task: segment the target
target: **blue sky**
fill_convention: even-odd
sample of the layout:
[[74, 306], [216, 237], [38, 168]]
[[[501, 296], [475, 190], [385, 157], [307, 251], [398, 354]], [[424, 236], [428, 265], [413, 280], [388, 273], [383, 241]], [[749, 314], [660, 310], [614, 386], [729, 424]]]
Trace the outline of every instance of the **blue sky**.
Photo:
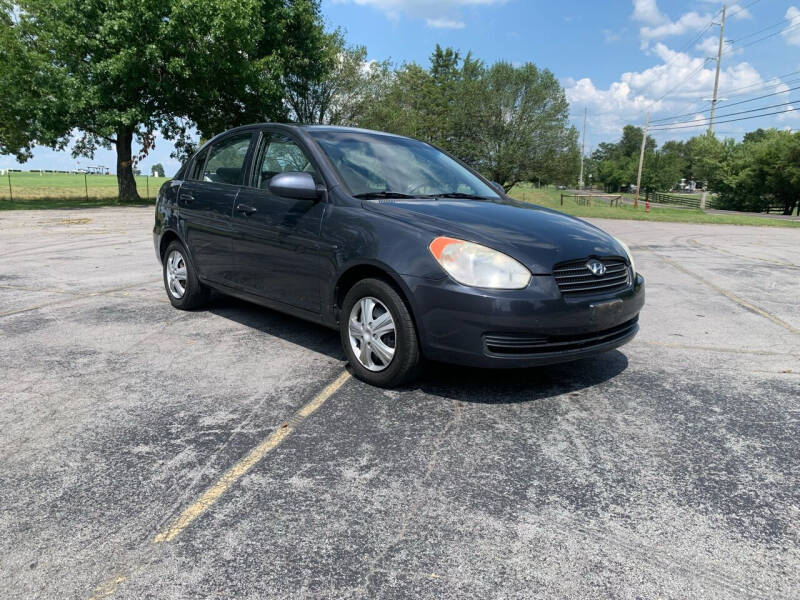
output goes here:
[[[426, 63], [436, 43], [469, 52], [489, 63], [499, 60], [521, 63], [531, 61], [554, 72], [565, 87], [576, 126], [581, 127], [584, 107], [588, 108], [587, 153], [601, 141], [614, 141], [625, 123], [643, 124], [647, 110], [657, 119], [686, 113], [679, 121], [691, 121], [706, 115], [714, 80], [714, 63], [703, 59], [715, 54], [720, 29], [711, 23], [723, 4], [715, 1], [641, 0], [605, 2], [594, 0], [563, 2], [528, 0], [323, 0], [322, 9], [328, 28], [343, 27], [351, 44], [366, 45], [370, 59]], [[800, 0], [743, 0], [729, 6], [725, 33], [726, 45], [720, 82], [721, 96], [729, 104], [763, 94], [784, 92], [759, 101], [725, 108], [725, 102], [719, 103], [718, 114], [800, 100], [800, 90], [784, 91], [800, 85]], [[758, 127], [800, 128], [800, 110], [742, 122], [720, 123], [716, 129], [720, 135], [735, 137]], [[37, 148], [33, 159], [21, 168], [74, 168], [77, 162], [67, 153]], [[168, 157], [173, 148], [169, 142], [159, 139], [153, 152], [141, 164], [146, 172], [154, 162], [162, 162], [170, 175], [179, 165]], [[682, 139], [701, 132], [705, 127], [653, 132], [660, 143], [668, 139]], [[81, 159], [81, 164], [115, 165], [113, 152], [100, 151], [94, 160]], [[0, 168], [16, 167], [14, 158], [0, 156]], [[798, 71], [781, 79], [771, 78]]]

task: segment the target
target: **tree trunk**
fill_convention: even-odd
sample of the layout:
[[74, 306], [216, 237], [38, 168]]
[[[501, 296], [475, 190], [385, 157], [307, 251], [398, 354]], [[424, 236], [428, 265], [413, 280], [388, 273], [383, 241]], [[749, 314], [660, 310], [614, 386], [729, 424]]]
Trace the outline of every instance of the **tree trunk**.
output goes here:
[[141, 202], [141, 198], [138, 194], [133, 172], [132, 147], [133, 133], [133, 129], [128, 127], [122, 127], [117, 133], [116, 143], [117, 159], [117, 164], [118, 198], [119, 202]]

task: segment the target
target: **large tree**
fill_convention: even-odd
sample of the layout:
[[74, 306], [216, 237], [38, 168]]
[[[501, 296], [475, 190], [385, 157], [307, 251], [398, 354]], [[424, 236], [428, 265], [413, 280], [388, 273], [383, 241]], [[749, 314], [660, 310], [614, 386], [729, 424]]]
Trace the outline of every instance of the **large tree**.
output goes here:
[[718, 195], [717, 206], [728, 209], [750, 211], [763, 211], [771, 207], [776, 207], [789, 216], [800, 203], [800, 133], [770, 129], [757, 131], [746, 136], [742, 143], [722, 148], [722, 167], [711, 183]]
[[[592, 155], [593, 163], [596, 169], [597, 182], [602, 183], [605, 189], [610, 192], [615, 192], [636, 182], [643, 134], [642, 128], [631, 125], [625, 125], [620, 140], [614, 143], [602, 142]], [[652, 137], [648, 135], [645, 145], [645, 166], [652, 165], [653, 169], [647, 168], [643, 169], [642, 187], [648, 189], [668, 189], [680, 179], [680, 171], [676, 170], [673, 161], [664, 159], [657, 154], [657, 144]], [[661, 174], [652, 171], [657, 168], [670, 164], [670, 171], [665, 181]]]
[[320, 59], [311, 69], [289, 73], [284, 83], [286, 90], [290, 119], [300, 123], [342, 125], [353, 125], [371, 104], [379, 103], [386, 91], [391, 75], [388, 62], [367, 61], [367, 48], [363, 46], [348, 47], [342, 33], [338, 30], [325, 35]]
[[35, 143], [61, 149], [74, 140], [73, 153], [91, 156], [99, 146], [116, 149], [116, 169], [120, 201], [139, 200], [133, 173], [132, 142], [137, 137], [144, 155], [151, 147], [157, 129], [170, 139], [184, 140], [190, 127], [196, 127], [204, 138], [244, 122], [285, 119], [288, 113], [283, 84], [290, 76], [315, 70], [324, 46], [324, 34], [317, 0], [15, 0], [13, 8], [8, 0], [0, 0], [0, 57], [3, 67], [0, 77], [0, 124], [0, 151], [15, 154], [21, 161], [28, 158]]
[[363, 126], [382, 129], [423, 139], [443, 148], [479, 170], [487, 177], [503, 185], [506, 190], [524, 180], [569, 181], [577, 179], [579, 164], [577, 132], [568, 125], [568, 105], [563, 89], [551, 72], [528, 63], [518, 67], [502, 61], [489, 67], [468, 53], [463, 59], [459, 52], [437, 45], [430, 58], [430, 66], [426, 69], [414, 63], [404, 65], [396, 71], [382, 102], [371, 105], [358, 122]]

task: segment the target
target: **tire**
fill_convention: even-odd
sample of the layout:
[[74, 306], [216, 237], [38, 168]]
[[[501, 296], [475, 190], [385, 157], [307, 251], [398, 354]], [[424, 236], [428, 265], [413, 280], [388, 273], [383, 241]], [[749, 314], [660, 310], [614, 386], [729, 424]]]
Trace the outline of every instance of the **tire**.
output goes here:
[[188, 257], [188, 253], [181, 242], [175, 240], [170, 243], [165, 251], [162, 262], [162, 274], [167, 295], [173, 307], [182, 310], [192, 310], [203, 306], [208, 302], [210, 295], [210, 289], [203, 285], [198, 279], [194, 266]]
[[[407, 304], [395, 289], [383, 280], [370, 278], [359, 281], [348, 292], [344, 300], [340, 317], [340, 335], [343, 348], [355, 376], [366, 382], [379, 387], [395, 387], [412, 381], [419, 372], [421, 357], [416, 329]], [[391, 319], [391, 332], [387, 319]], [[392, 351], [389, 357], [388, 349]]]

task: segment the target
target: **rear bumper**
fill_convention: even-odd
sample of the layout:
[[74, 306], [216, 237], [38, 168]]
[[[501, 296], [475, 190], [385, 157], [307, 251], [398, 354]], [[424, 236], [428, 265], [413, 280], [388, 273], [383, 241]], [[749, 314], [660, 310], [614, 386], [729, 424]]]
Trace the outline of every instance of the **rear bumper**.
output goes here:
[[412, 304], [424, 356], [434, 360], [478, 367], [503, 368], [529, 367], [576, 360], [614, 349], [632, 340], [638, 331], [638, 316], [644, 304], [644, 279], [638, 274], [628, 289], [608, 294], [573, 297], [563, 297], [551, 276], [535, 276], [526, 290], [493, 292], [459, 285], [448, 278], [434, 281], [420, 278], [403, 277], [411, 292]]

